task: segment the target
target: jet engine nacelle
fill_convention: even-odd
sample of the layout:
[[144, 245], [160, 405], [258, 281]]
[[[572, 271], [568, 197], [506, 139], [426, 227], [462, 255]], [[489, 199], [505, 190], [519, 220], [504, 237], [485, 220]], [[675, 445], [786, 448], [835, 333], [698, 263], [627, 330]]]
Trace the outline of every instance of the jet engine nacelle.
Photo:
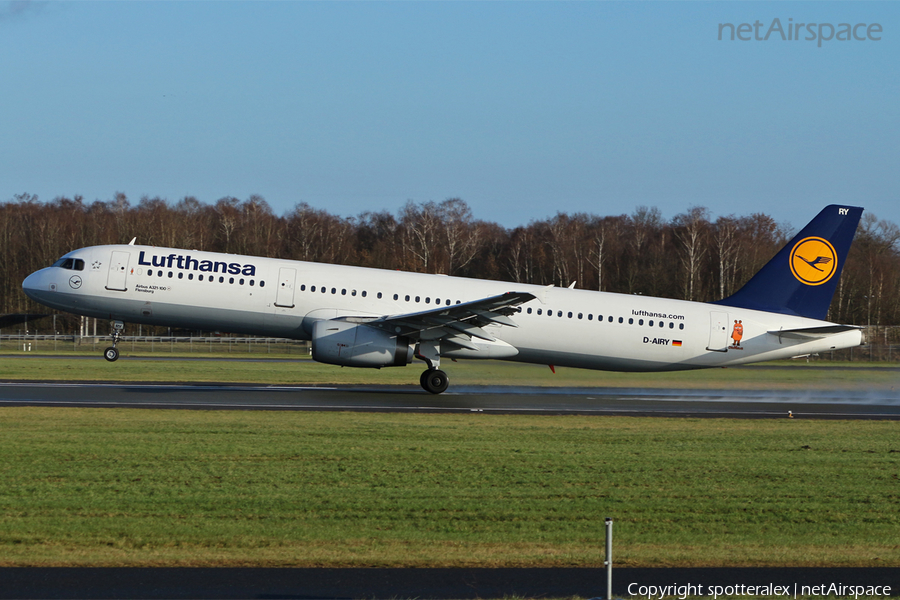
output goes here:
[[313, 323], [312, 342], [312, 358], [319, 362], [344, 366], [379, 368], [389, 366], [405, 366], [413, 360], [413, 346], [407, 337], [393, 335], [366, 325], [340, 320], [323, 320]]

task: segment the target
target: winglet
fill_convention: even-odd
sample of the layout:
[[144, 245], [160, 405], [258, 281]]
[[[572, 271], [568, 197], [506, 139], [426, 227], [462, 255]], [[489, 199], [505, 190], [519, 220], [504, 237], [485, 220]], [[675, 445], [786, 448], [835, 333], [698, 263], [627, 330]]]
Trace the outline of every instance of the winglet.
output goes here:
[[768, 263], [738, 291], [729, 297], [713, 304], [794, 315], [822, 320], [826, 318], [848, 252], [863, 210], [862, 208], [831, 205], [825, 208]]
[[129, 243], [128, 245], [132, 246], [134, 245], [136, 241], [136, 237], [134, 237]]

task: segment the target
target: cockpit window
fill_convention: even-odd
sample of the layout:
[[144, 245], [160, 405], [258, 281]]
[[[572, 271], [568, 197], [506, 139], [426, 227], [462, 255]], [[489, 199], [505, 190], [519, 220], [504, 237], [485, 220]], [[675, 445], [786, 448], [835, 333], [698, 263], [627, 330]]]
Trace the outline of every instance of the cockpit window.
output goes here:
[[62, 258], [52, 265], [54, 267], [58, 267], [69, 270], [84, 271], [85, 262], [81, 259], [66, 258]]

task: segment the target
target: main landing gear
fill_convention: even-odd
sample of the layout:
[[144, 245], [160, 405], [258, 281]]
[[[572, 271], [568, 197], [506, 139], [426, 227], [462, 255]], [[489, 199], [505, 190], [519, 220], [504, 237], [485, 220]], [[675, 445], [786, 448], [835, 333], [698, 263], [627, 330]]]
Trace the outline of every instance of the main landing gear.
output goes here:
[[445, 391], [449, 385], [447, 374], [439, 369], [440, 361], [439, 340], [421, 340], [416, 349], [416, 357], [424, 361], [428, 364], [428, 370], [424, 371], [420, 377], [420, 383], [423, 388], [430, 393], [435, 394], [439, 394]]
[[439, 394], [445, 391], [449, 385], [449, 381], [446, 373], [438, 369], [429, 369], [424, 371], [420, 377], [420, 384], [425, 390], [433, 394]]
[[112, 362], [116, 361], [119, 357], [119, 352], [116, 347], [120, 337], [121, 333], [124, 328], [124, 323], [120, 321], [113, 321], [113, 332], [111, 335], [113, 345], [104, 350], [104, 357], [107, 361]]

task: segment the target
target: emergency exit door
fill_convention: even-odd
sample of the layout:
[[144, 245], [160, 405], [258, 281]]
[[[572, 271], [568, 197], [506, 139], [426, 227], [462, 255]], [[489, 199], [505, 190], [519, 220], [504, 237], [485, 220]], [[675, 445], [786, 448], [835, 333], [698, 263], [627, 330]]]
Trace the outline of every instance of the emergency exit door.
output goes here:
[[294, 308], [294, 291], [296, 275], [296, 269], [290, 268], [279, 268], [279, 278], [275, 306], [285, 308]]

